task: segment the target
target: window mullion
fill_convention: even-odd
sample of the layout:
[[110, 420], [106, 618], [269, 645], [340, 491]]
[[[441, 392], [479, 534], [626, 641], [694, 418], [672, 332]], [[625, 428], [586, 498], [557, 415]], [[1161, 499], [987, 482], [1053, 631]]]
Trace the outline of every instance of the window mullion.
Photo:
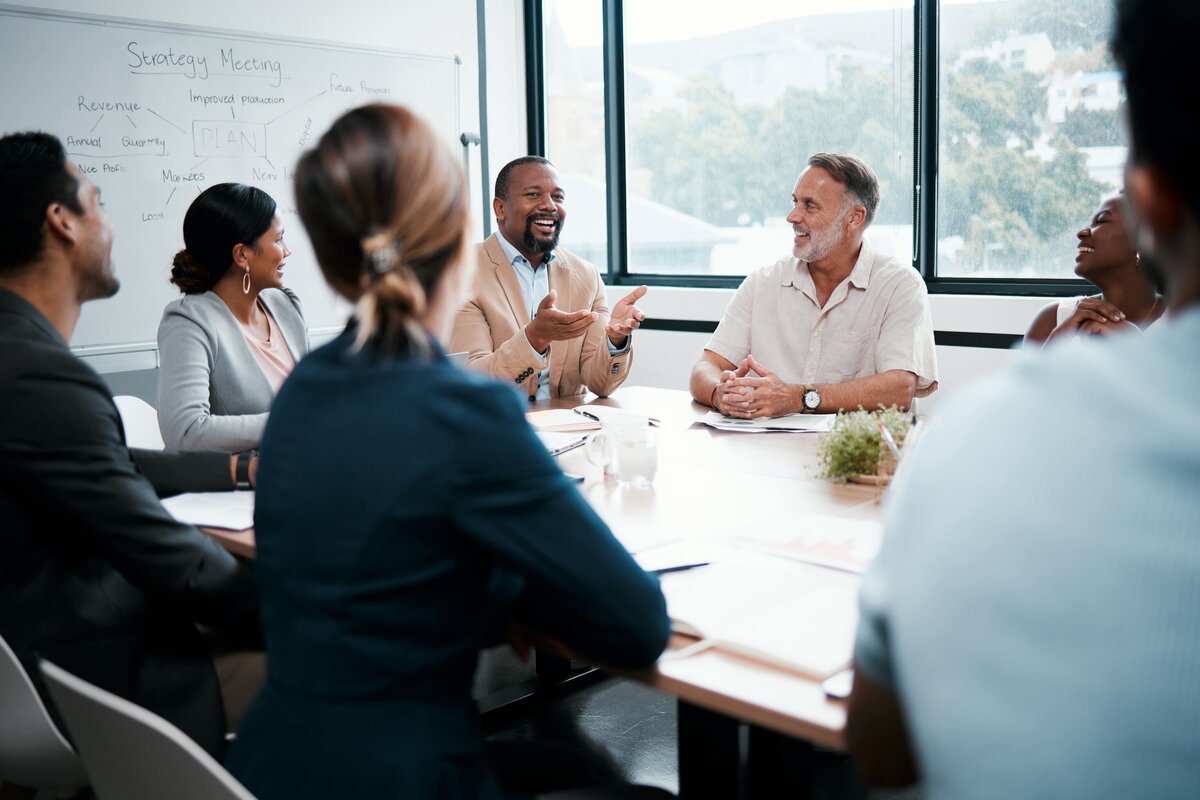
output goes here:
[[603, 0], [605, 137], [606, 167], [606, 199], [608, 230], [608, 251], [607, 278], [610, 283], [619, 283], [629, 274], [627, 237], [625, 91], [623, 0]]

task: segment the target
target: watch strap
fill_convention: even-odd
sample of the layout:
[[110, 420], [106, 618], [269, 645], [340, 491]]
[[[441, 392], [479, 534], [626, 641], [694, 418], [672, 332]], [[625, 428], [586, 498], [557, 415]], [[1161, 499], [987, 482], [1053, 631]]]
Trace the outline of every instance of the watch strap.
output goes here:
[[258, 450], [249, 450], [238, 453], [236, 461], [236, 488], [239, 490], [248, 490], [252, 488], [249, 471], [250, 463], [252, 459], [258, 455]]

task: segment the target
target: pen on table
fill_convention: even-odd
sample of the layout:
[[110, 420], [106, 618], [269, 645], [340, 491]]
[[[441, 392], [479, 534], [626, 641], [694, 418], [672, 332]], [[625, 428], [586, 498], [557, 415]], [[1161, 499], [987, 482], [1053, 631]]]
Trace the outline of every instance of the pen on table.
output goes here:
[[682, 564], [648, 571], [655, 575], [661, 575], [688, 570], [704, 566], [708, 566], [710, 562], [705, 561]]
[[[573, 409], [573, 411], [587, 418], [600, 423], [602, 420], [601, 416], [579, 407]], [[658, 419], [651, 417], [647, 417], [649, 424], [655, 426], [661, 425]]]
[[882, 438], [897, 460], [898, 462], [902, 457], [901, 452], [892, 435], [881, 419], [876, 422]]

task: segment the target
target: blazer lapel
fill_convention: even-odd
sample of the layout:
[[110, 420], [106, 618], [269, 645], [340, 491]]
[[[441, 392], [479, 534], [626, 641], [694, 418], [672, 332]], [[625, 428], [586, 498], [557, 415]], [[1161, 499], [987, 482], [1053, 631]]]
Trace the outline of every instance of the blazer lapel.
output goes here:
[[525, 303], [521, 288], [511, 263], [507, 261], [504, 252], [496, 240], [497, 234], [492, 234], [485, 243], [484, 249], [492, 264], [495, 277], [502, 289], [518, 329], [521, 329], [531, 321]]

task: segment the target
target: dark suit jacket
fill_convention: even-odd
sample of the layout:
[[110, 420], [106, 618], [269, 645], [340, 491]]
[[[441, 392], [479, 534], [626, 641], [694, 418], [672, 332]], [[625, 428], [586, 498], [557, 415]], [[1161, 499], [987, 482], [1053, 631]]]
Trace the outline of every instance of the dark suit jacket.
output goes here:
[[224, 722], [213, 665], [196, 632], [195, 621], [226, 627], [256, 627], [257, 595], [250, 571], [193, 527], [176, 522], [161, 505], [149, 475], [163, 492], [230, 488], [228, 454], [164, 454], [148, 451], [131, 452], [126, 446], [119, 414], [101, 377], [72, 354], [56, 330], [31, 304], [0, 288], [0, 633], [12, 646], [39, 689], [43, 689], [35, 660], [40, 656], [167, 718], [215, 754], [223, 747]]
[[256, 506], [257, 565], [267, 646], [269, 680], [244, 721], [228, 760], [233, 773], [261, 800], [296, 797], [493, 798], [502, 795], [482, 750], [478, 712], [470, 694], [479, 649], [500, 640], [505, 623], [514, 616], [598, 662], [627, 668], [651, 664], [665, 645], [670, 627], [657, 581], [642, 571], [558, 468], [523, 418], [524, 402], [511, 390], [486, 376], [453, 367], [444, 356], [379, 361], [352, 349], [353, 330], [303, 359], [280, 391], [266, 427]]

